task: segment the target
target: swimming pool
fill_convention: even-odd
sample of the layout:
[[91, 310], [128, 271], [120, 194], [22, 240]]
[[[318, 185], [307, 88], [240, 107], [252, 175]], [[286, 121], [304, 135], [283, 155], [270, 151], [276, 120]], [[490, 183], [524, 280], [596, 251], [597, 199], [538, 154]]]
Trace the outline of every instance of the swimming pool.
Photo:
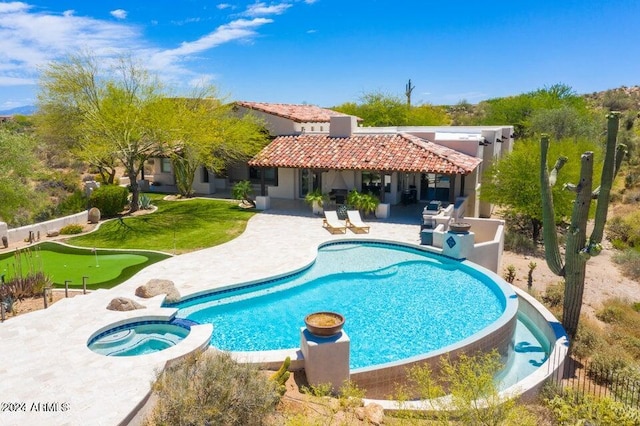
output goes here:
[[422, 250], [397, 244], [366, 242], [341, 242], [324, 245], [319, 249], [317, 259], [311, 267], [289, 276], [226, 290], [202, 294], [169, 306], [178, 307], [177, 316], [203, 324], [212, 322], [214, 329], [210, 344], [225, 351], [263, 351], [299, 347], [299, 334], [305, 316], [310, 312], [327, 310], [340, 312], [347, 318], [344, 328], [351, 340], [350, 368], [355, 369], [396, 362], [452, 346], [458, 342], [479, 339], [497, 324], [514, 320], [517, 309], [517, 296], [507, 285], [457, 261], [426, 253]]

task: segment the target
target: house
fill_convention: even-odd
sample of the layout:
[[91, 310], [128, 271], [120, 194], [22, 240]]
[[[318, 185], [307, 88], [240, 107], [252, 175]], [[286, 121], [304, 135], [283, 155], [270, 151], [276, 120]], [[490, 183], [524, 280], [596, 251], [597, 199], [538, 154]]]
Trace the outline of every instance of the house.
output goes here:
[[[332, 195], [338, 203], [352, 189], [376, 194], [385, 205], [434, 200], [457, 205], [459, 216], [488, 217], [491, 212], [491, 205], [481, 202], [478, 197], [482, 181], [482, 171], [498, 158], [511, 151], [513, 143], [513, 126], [464, 126], [362, 127], [358, 125], [359, 118], [311, 105], [276, 104], [253, 102], [236, 102], [235, 109], [240, 114], [252, 113], [263, 119], [274, 140], [247, 163], [228, 166], [225, 176], [216, 176], [202, 168], [193, 186], [196, 192], [208, 194], [230, 187], [235, 181], [248, 180], [254, 183], [261, 197], [297, 199], [316, 189]], [[169, 159], [157, 159], [153, 165], [153, 181], [170, 185], [173, 179]]]

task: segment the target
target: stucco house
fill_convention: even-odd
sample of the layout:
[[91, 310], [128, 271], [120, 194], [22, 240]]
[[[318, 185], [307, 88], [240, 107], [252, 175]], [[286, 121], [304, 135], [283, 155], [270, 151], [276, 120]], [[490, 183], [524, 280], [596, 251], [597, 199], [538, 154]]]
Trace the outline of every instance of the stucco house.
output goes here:
[[[511, 151], [513, 143], [513, 126], [466, 126], [360, 127], [359, 118], [311, 105], [278, 104], [240, 101], [234, 106], [239, 114], [251, 113], [263, 119], [273, 141], [247, 163], [228, 166], [225, 176], [216, 176], [203, 168], [196, 177], [194, 189], [197, 193], [210, 194], [230, 187], [234, 182], [250, 179], [262, 197], [293, 199], [303, 198], [310, 190], [319, 189], [340, 199], [351, 189], [373, 192], [387, 205], [433, 200], [439, 200], [447, 204], [454, 204], [464, 200], [464, 215], [474, 217], [488, 217], [492, 206], [480, 201], [478, 195], [481, 189], [482, 171], [498, 158]], [[166, 159], [155, 159], [151, 180], [171, 186], [173, 179], [170, 162]]]

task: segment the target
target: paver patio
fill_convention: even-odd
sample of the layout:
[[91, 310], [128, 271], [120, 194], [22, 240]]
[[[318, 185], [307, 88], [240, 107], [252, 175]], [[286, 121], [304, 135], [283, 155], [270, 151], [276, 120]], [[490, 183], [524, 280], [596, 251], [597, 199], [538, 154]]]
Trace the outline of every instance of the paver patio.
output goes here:
[[[239, 237], [223, 245], [174, 257], [152, 265], [117, 287], [63, 300], [43, 310], [11, 318], [0, 325], [0, 425], [110, 425], [127, 424], [129, 417], [146, 397], [157, 372], [163, 367], [167, 359], [189, 352], [201, 344], [211, 329], [204, 326], [175, 347], [154, 354], [130, 357], [108, 357], [97, 354], [87, 348], [87, 341], [96, 331], [113, 323], [135, 317], [152, 315], [167, 316], [173, 309], [160, 308], [162, 295], [148, 300], [134, 297], [134, 289], [153, 278], [172, 279], [182, 296], [217, 287], [256, 280], [297, 270], [313, 262], [319, 244], [328, 240], [373, 239], [419, 243], [419, 227], [410, 220], [370, 221], [371, 232], [367, 234], [348, 234], [332, 235], [322, 228], [322, 219], [311, 216], [309, 206], [303, 211], [294, 204], [255, 215], [249, 222], [246, 231]], [[115, 297], [131, 298], [146, 306], [144, 310], [117, 312], [107, 310], [106, 305]]]

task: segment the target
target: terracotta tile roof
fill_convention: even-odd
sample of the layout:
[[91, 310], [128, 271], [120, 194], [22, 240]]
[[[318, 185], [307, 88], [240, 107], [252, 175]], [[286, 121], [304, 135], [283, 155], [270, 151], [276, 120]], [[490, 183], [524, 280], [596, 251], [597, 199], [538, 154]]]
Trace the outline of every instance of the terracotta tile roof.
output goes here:
[[328, 109], [312, 105], [283, 104], [275, 103], [263, 103], [257, 102], [237, 101], [236, 105], [277, 116], [289, 119], [295, 122], [301, 123], [316, 122], [330, 122], [330, 116], [345, 116], [346, 114], [341, 113]]
[[350, 170], [370, 170], [454, 174], [468, 175], [480, 164], [482, 160], [436, 144], [414, 136], [405, 134], [357, 134], [344, 138], [331, 137], [327, 135], [314, 134], [276, 137], [267, 147], [249, 161], [249, 165], [259, 167], [275, 167]]

